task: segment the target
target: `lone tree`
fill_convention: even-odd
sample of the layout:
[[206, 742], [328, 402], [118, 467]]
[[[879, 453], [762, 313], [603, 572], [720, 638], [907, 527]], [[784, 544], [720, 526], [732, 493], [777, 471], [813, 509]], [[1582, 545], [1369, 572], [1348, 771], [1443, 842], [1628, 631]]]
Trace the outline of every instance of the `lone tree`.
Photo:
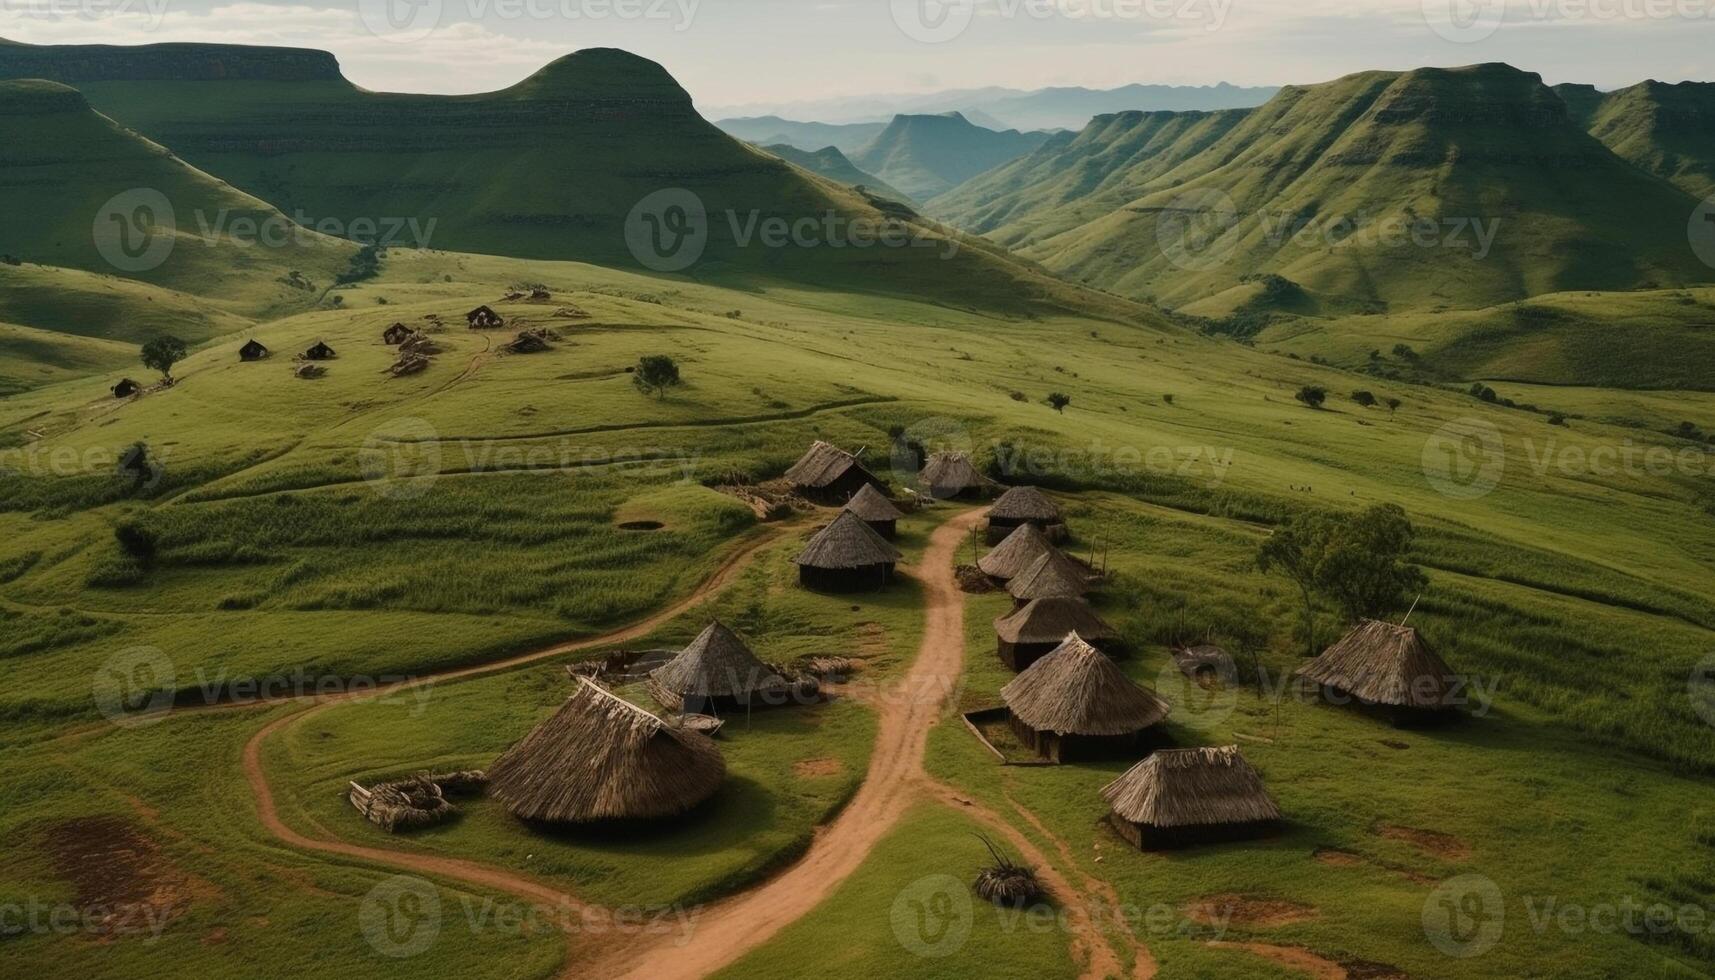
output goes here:
[[1335, 528], [1331, 520], [1320, 514], [1309, 514], [1292, 518], [1278, 528], [1263, 543], [1257, 555], [1257, 566], [1264, 574], [1280, 572], [1298, 587], [1304, 607], [1304, 622], [1309, 656], [1316, 655], [1315, 604], [1319, 569], [1328, 551]]
[[1304, 604], [1308, 654], [1316, 655], [1316, 599], [1319, 594], [1334, 603], [1349, 620], [1379, 616], [1399, 606], [1407, 592], [1421, 589], [1427, 580], [1420, 568], [1405, 563], [1415, 532], [1405, 512], [1395, 504], [1374, 505], [1356, 516], [1335, 518], [1320, 514], [1301, 515], [1280, 526], [1260, 547], [1256, 564], [1265, 573], [1280, 572], [1297, 586]]
[[665, 355], [648, 355], [641, 358], [634, 372], [633, 381], [637, 388], [645, 394], [652, 394], [659, 399], [664, 399], [667, 390], [678, 386], [682, 383], [678, 366], [672, 357]]
[[1313, 409], [1320, 409], [1326, 401], [1327, 393], [1324, 388], [1317, 386], [1304, 386], [1295, 395], [1295, 399]]
[[1049, 393], [1047, 399], [1047, 403], [1059, 413], [1063, 413], [1065, 408], [1071, 403], [1071, 396], [1060, 392]]
[[141, 361], [145, 366], [160, 372], [166, 382], [172, 382], [171, 368], [185, 358], [187, 351], [184, 341], [172, 336], [162, 336], [152, 339], [143, 345], [140, 352]]
[[1366, 408], [1370, 408], [1379, 404], [1378, 400], [1374, 394], [1367, 390], [1359, 390], [1352, 393], [1352, 400], [1361, 406]]
[[1390, 414], [1395, 412], [1404, 404], [1398, 397], [1388, 397], [1384, 400]]

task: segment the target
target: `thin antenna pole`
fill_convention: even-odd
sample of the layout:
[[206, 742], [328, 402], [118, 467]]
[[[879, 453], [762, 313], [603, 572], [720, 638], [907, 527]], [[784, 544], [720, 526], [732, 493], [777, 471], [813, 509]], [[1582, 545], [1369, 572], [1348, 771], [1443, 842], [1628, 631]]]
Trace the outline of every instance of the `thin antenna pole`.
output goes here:
[[1414, 601], [1400, 625], [1403, 628], [1421, 600], [1421, 592]]

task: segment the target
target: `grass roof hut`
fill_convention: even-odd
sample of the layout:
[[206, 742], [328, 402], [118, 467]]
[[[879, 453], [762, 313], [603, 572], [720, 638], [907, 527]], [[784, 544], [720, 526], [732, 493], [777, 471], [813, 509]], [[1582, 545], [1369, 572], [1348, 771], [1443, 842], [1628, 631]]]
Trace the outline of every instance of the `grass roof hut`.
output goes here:
[[852, 499], [866, 484], [881, 489], [881, 481], [863, 467], [855, 455], [819, 439], [806, 452], [785, 474], [785, 478], [802, 497], [823, 503], [843, 504]]
[[1058, 648], [1069, 634], [1076, 634], [1086, 641], [1100, 646], [1112, 644], [1119, 639], [1118, 631], [1101, 619], [1084, 599], [1069, 597], [1035, 599], [1006, 616], [994, 620], [999, 658], [1015, 671], [1023, 671]]
[[932, 497], [939, 500], [979, 497], [988, 493], [995, 484], [982, 474], [965, 453], [942, 452], [931, 455], [919, 475], [919, 485]]
[[1353, 701], [1390, 719], [1396, 726], [1429, 722], [1448, 717], [1454, 709], [1451, 699], [1456, 676], [1448, 665], [1434, 653], [1414, 628], [1367, 619], [1318, 657], [1295, 671], [1295, 676], [1319, 685], [1330, 700], [1339, 703]]
[[319, 341], [314, 345], [306, 350], [302, 356], [302, 360], [311, 361], [322, 361], [334, 359], [337, 355], [333, 348], [323, 341]]
[[670, 724], [607, 691], [588, 678], [580, 678], [578, 688], [554, 714], [507, 750], [488, 771], [489, 792], [517, 817], [531, 822], [583, 824], [660, 819], [685, 813], [715, 793], [727, 773], [720, 750], [709, 737]]
[[897, 521], [905, 515], [872, 484], [864, 484], [844, 507], [845, 511], [855, 514], [885, 539], [892, 540], [897, 536]]
[[1001, 581], [1007, 581], [1021, 574], [1043, 556], [1055, 549], [1040, 528], [1028, 524], [1019, 527], [1011, 533], [995, 548], [978, 560], [978, 567], [984, 574]]
[[124, 399], [133, 396], [141, 391], [141, 385], [132, 379], [124, 378], [111, 388], [111, 392], [116, 399]]
[[991, 544], [1002, 541], [1020, 526], [1030, 525], [1040, 528], [1051, 543], [1066, 539], [1067, 531], [1058, 506], [1040, 490], [1034, 487], [1021, 486], [1008, 489], [988, 511], [987, 540]]
[[542, 333], [531, 331], [525, 331], [518, 334], [514, 340], [506, 345], [506, 351], [515, 354], [525, 354], [546, 352], [552, 348]]
[[505, 324], [504, 319], [490, 307], [483, 305], [469, 311], [466, 315], [468, 328], [474, 330], [490, 330], [502, 328]]
[[242, 346], [239, 352], [240, 362], [253, 362], [267, 358], [270, 353], [268, 348], [255, 339], [251, 339]]
[[1108, 757], [1124, 751], [1136, 751], [1145, 731], [1163, 721], [1172, 707], [1159, 696], [1130, 680], [1108, 657], [1073, 632], [1053, 651], [1008, 683], [1000, 693], [1010, 712], [1012, 728], [1022, 741], [1056, 764], [1078, 759]]
[[1090, 575], [1086, 567], [1056, 549], [1051, 549], [1035, 560], [1028, 568], [1008, 581], [1007, 590], [1021, 605], [1037, 599], [1050, 598], [1080, 598], [1090, 591]]
[[414, 330], [401, 322], [396, 322], [384, 330], [382, 337], [384, 344], [390, 346], [397, 346], [403, 344], [415, 334]]
[[794, 560], [799, 567], [801, 585], [820, 591], [854, 591], [879, 588], [890, 582], [901, 553], [851, 511], [841, 511], [834, 521], [817, 533]]
[[672, 660], [650, 672], [648, 686], [651, 696], [666, 709], [676, 712], [715, 715], [721, 711], [741, 706], [778, 705], [787, 703], [795, 692], [793, 683], [763, 663], [740, 637], [721, 622], [711, 623]]
[[1242, 757], [1237, 746], [1158, 750], [1100, 791], [1111, 808], [1109, 821], [1119, 835], [1144, 850], [1206, 841], [1238, 839], [1267, 831], [1282, 815], [1266, 791], [1259, 773]]

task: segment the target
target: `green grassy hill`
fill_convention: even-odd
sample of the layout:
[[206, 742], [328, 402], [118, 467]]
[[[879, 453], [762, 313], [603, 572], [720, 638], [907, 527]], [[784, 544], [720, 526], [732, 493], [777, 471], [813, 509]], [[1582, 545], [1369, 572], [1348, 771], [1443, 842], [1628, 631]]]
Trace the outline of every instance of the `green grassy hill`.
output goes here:
[[1589, 110], [1587, 125], [1590, 133], [1621, 157], [1669, 181], [1699, 199], [1715, 193], [1715, 83], [1686, 82], [1675, 84], [1647, 81], [1606, 95]]
[[923, 201], [945, 192], [986, 171], [1027, 154], [1049, 138], [1047, 133], [996, 132], [973, 124], [958, 112], [941, 115], [899, 115], [872, 141], [852, 155], [853, 162], [866, 171], [874, 173], [916, 199]]
[[834, 124], [795, 121], [773, 116], [723, 119], [714, 123], [722, 130], [740, 139], [761, 145], [784, 144], [806, 152], [814, 152], [831, 145], [844, 153], [856, 153], [886, 129], [886, 123], [864, 123]]
[[912, 199], [876, 176], [858, 168], [835, 146], [827, 146], [819, 150], [808, 151], [786, 144], [763, 145], [765, 150], [786, 161], [818, 175], [851, 187], [865, 187], [885, 198], [910, 203]]

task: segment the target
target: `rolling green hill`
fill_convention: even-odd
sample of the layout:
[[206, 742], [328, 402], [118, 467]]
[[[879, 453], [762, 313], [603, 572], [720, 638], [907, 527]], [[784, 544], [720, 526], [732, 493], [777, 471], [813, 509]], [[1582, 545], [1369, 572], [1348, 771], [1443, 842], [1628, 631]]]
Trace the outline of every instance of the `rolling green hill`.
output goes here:
[[997, 132], [973, 124], [957, 111], [941, 115], [899, 115], [868, 144], [851, 156], [854, 163], [866, 171], [874, 173], [917, 200], [926, 200], [945, 192], [986, 171], [1022, 156], [1049, 139], [1046, 133]]
[[876, 176], [859, 169], [835, 146], [827, 146], [817, 151], [807, 151], [787, 144], [774, 144], [762, 148], [784, 160], [818, 175], [851, 187], [865, 187], [885, 198], [910, 203], [912, 199]]
[[1621, 157], [1654, 174], [1663, 177], [1698, 199], [1715, 193], [1715, 83], [1688, 82], [1676, 84], [1648, 81], [1606, 95], [1588, 109], [1589, 132]]
[[814, 152], [831, 145], [844, 153], [856, 153], [887, 128], [885, 123], [862, 123], [834, 124], [794, 121], [775, 116], [761, 116], [718, 120], [715, 124], [724, 131], [740, 139], [761, 145], [784, 144], [806, 152]]

